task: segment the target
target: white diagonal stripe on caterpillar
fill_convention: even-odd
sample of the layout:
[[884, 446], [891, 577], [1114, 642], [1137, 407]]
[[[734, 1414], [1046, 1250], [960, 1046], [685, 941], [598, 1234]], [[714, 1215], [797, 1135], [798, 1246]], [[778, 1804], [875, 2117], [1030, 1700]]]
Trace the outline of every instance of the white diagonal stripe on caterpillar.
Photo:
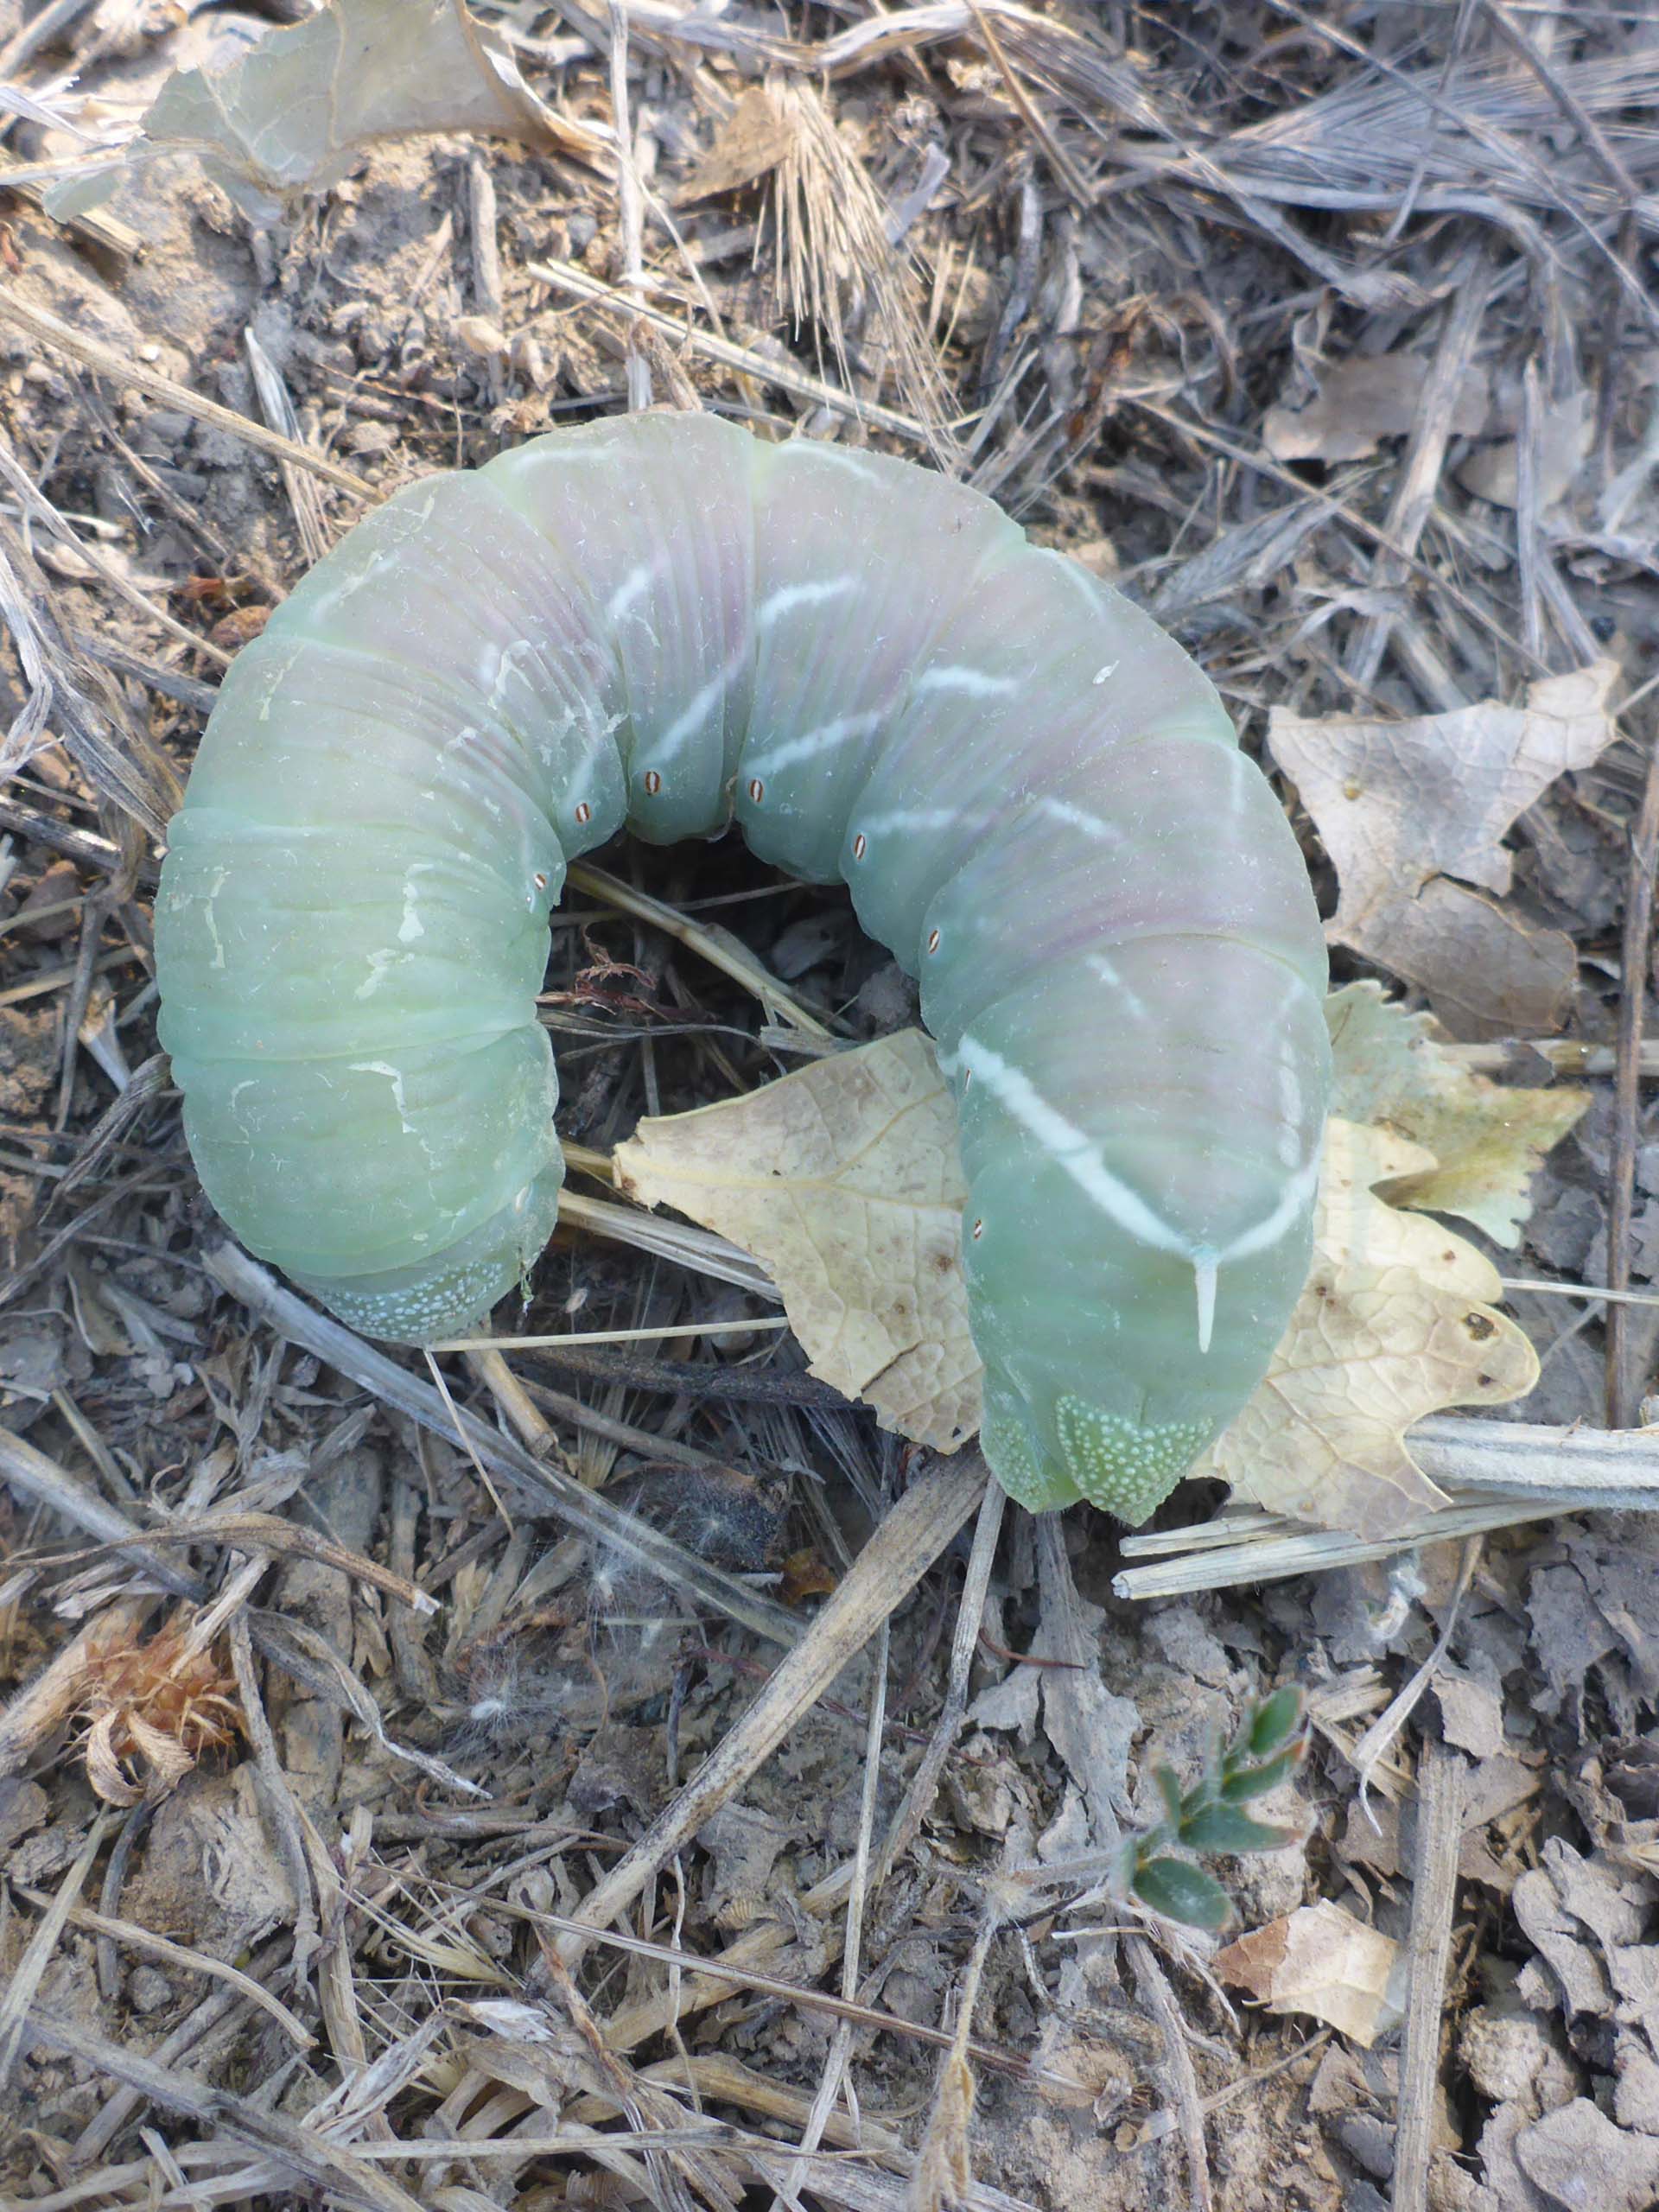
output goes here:
[[1123, 1006], [1133, 1019], [1138, 1020], [1146, 1020], [1147, 1012], [1144, 1000], [1129, 986], [1124, 982], [1118, 970], [1103, 954], [1086, 955], [1086, 964], [1110, 988], [1117, 992]]
[[1221, 1249], [1217, 1255], [1218, 1261], [1227, 1262], [1251, 1255], [1280, 1241], [1302, 1217], [1319, 1181], [1320, 1160], [1317, 1154], [1287, 1185], [1277, 1205], [1262, 1221]]
[[982, 811], [976, 813], [953, 808], [912, 808], [891, 810], [884, 814], [861, 818], [860, 827], [867, 837], [898, 831], [910, 832], [947, 828], [957, 823], [965, 823], [974, 827], [987, 827], [995, 817]]
[[1261, 1250], [1286, 1235], [1304, 1211], [1312, 1183], [1318, 1179], [1317, 1160], [1296, 1178], [1268, 1216], [1222, 1248], [1197, 1243], [1162, 1219], [1132, 1187], [1113, 1173], [1087, 1135], [1039, 1094], [1027, 1076], [992, 1049], [964, 1033], [951, 1060], [977, 1077], [1097, 1206], [1136, 1241], [1189, 1260], [1198, 1276], [1199, 1319], [1213, 1312], [1214, 1275], [1221, 1266]]
[[400, 944], [408, 945], [424, 935], [424, 928], [419, 918], [416, 880], [419, 875], [435, 872], [438, 863], [429, 862], [413, 862], [407, 872], [403, 887], [403, 912], [397, 934]]
[[359, 1001], [367, 1000], [377, 991], [391, 969], [406, 963], [415, 956], [390, 948], [384, 948], [369, 953], [368, 957], [370, 972], [366, 980], [353, 991], [353, 999]]
[[1033, 803], [1037, 810], [1047, 817], [1075, 829], [1093, 841], [1117, 844], [1123, 842], [1125, 832], [1100, 817], [1068, 802], [1041, 794]]
[[638, 768], [647, 757], [652, 766], [659, 767], [676, 758], [696, 734], [706, 725], [715, 706], [722, 700], [734, 679], [747, 670], [752, 653], [752, 645], [747, 639], [734, 651], [720, 671], [696, 691], [689, 705], [661, 736], [654, 747], [635, 764]]
[[859, 578], [851, 573], [817, 582], [804, 582], [784, 586], [767, 596], [756, 608], [754, 620], [756, 634], [765, 635], [783, 616], [800, 607], [818, 606], [842, 597], [857, 588]]
[[956, 693], [976, 698], [1013, 696], [1021, 689], [1019, 677], [982, 671], [962, 664], [948, 664], [923, 671], [912, 685], [912, 696], [921, 696], [938, 692]]
[[665, 556], [654, 562], [637, 564], [607, 599], [604, 611], [607, 620], [615, 625], [628, 618], [652, 585], [664, 571], [668, 564]]
[[1200, 1249], [1155, 1212], [1140, 1195], [1107, 1167], [1099, 1149], [1080, 1128], [1039, 1094], [1027, 1076], [990, 1047], [964, 1033], [952, 1058], [983, 1084], [1015, 1121], [1038, 1140], [1045, 1150], [1103, 1212], [1140, 1243], [1191, 1260]]
[[766, 753], [746, 758], [744, 766], [760, 777], [767, 776], [836, 748], [851, 740], [874, 734], [885, 718], [881, 711], [873, 710], [839, 718], [782, 743]]

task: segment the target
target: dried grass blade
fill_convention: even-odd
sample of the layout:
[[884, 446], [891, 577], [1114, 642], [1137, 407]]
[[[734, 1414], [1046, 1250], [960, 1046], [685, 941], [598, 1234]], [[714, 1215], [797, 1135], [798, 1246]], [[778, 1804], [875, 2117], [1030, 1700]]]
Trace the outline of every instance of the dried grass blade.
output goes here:
[[[910, 1592], [979, 1504], [988, 1475], [982, 1458], [970, 1452], [962, 1460], [924, 1475], [892, 1509], [801, 1641], [778, 1668], [751, 1707], [633, 1847], [594, 1888], [575, 1918], [596, 1934], [628, 1907], [667, 1858], [683, 1847], [762, 1764], [795, 1721], [816, 1702], [849, 1660]], [[559, 1947], [568, 1963], [580, 1956], [585, 1943], [568, 1931]]]
[[340, 1325], [316, 1313], [235, 1247], [226, 1243], [210, 1253], [205, 1265], [216, 1281], [282, 1334], [446, 1440], [453, 1440], [458, 1421], [469, 1444], [494, 1473], [512, 1482], [530, 1510], [559, 1519], [730, 1616], [773, 1643], [792, 1647], [801, 1636], [800, 1624], [781, 1607], [757, 1594], [739, 1580], [709, 1566], [646, 1523], [637, 1520], [458, 1408], [453, 1418], [436, 1390]]

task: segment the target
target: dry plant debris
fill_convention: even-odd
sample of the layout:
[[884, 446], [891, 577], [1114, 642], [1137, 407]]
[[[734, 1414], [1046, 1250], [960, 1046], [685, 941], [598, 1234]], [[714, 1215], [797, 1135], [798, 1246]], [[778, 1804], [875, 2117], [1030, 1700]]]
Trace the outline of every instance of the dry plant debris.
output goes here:
[[126, 1807], [166, 1796], [207, 1754], [226, 1748], [241, 1731], [234, 1677], [221, 1656], [192, 1640], [185, 1623], [170, 1623], [144, 1643], [115, 1643], [88, 1655], [75, 1688], [79, 1716], [85, 1726], [85, 1753], [88, 1778], [97, 1795], [108, 1804]]
[[[1610, 1365], [1626, 1418], [1659, 1376], [1659, 1138], [1649, 914], [1658, 837], [1657, 31], [1641, 7], [1243, 4], [1186, 11], [1053, 0], [709, 7], [671, 0], [272, 0], [256, 14], [130, 0], [29, 0], [0, 14], [0, 370], [6, 661], [0, 841], [0, 2195], [10, 2204], [628, 2202], [889, 2212], [946, 2190], [976, 2209], [1532, 2212], [1650, 2203], [1659, 2183], [1659, 1567], [1654, 1431], [1600, 1436]], [[1173, 622], [1281, 777], [1332, 931], [1347, 1209], [1387, 1264], [1355, 1270], [1330, 1395], [1367, 1422], [1263, 1440], [1300, 1496], [1375, 1526], [1421, 1466], [1452, 1501], [1374, 1546], [1245, 1505], [1142, 1537], [1218, 1587], [1128, 1605], [1112, 1590], [1124, 1548], [1097, 1515], [1034, 1524], [976, 1490], [971, 1460], [924, 1466], [777, 1334], [764, 1272], [720, 1238], [587, 1197], [531, 1287], [528, 1349], [388, 1358], [224, 1253], [189, 1173], [152, 1027], [149, 909], [161, 833], [226, 658], [361, 506], [413, 477], [643, 396], [934, 460]], [[771, 881], [731, 849], [610, 856], [571, 889], [547, 982], [571, 1138], [597, 1173], [634, 1132], [913, 1023], [914, 1001], [830, 894]], [[1116, 1876], [1276, 1686], [1306, 1691], [1313, 1750], [1245, 1815], [1305, 1840], [1213, 1865], [1244, 1933], [1230, 1953], [1124, 1898]], [[1459, 1329], [1501, 1289], [1541, 1370], [1529, 1396], [1477, 1420], [1408, 1415], [1478, 1379]], [[397, 66], [353, 67], [353, 27], [391, 25]], [[1504, 1286], [1443, 1227], [1504, 1247]], [[581, 979], [607, 963], [638, 986], [598, 1003]], [[1407, 2018], [1389, 2021], [1385, 1959], [1407, 1962]]]
[[[1313, 397], [1302, 406], [1269, 408], [1261, 427], [1263, 444], [1278, 461], [1344, 461], [1370, 458], [1386, 440], [1408, 436], [1419, 420], [1424, 382], [1431, 366], [1426, 356], [1404, 352], [1338, 361], [1321, 375]], [[1490, 395], [1485, 371], [1472, 365], [1461, 379], [1452, 402], [1448, 428], [1460, 435], [1478, 435], [1485, 428], [1490, 410]]]
[[675, 195], [675, 205], [684, 206], [741, 190], [771, 174], [793, 150], [797, 135], [777, 91], [766, 86], [751, 86], [742, 92], [719, 128], [708, 151]]

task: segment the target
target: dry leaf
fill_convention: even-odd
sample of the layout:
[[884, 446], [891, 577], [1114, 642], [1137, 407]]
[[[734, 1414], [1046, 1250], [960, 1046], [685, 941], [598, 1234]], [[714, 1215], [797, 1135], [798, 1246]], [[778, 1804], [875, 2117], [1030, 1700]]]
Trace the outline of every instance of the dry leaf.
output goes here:
[[960, 1263], [960, 1211], [965, 1200], [954, 1106], [925, 1037], [914, 1029], [820, 1061], [753, 1094], [669, 1119], [646, 1120], [615, 1155], [618, 1187], [645, 1205], [668, 1205], [741, 1244], [771, 1269], [814, 1375], [873, 1407], [885, 1427], [942, 1451], [955, 1450], [979, 1425], [981, 1369], [969, 1332]]
[[776, 167], [791, 151], [794, 135], [789, 121], [766, 88], [753, 86], [744, 92], [718, 133], [710, 149], [697, 164], [691, 176], [674, 196], [675, 205], [684, 205], [751, 185]]
[[779, 1585], [779, 1596], [783, 1603], [791, 1606], [801, 1605], [810, 1597], [831, 1595], [838, 1580], [834, 1569], [816, 1548], [809, 1546], [789, 1554], [783, 1561]]
[[1446, 1028], [1463, 1039], [1551, 1035], [1560, 1031], [1570, 1012], [1578, 963], [1573, 940], [1564, 931], [1535, 925], [1488, 897], [1445, 878], [1435, 878], [1412, 900], [1402, 900], [1367, 931], [1371, 942], [1361, 948], [1379, 964], [1424, 988]]
[[[1434, 1046], [1423, 1024], [1382, 1006], [1373, 986], [1333, 1001], [1342, 1102], [1394, 1122], [1392, 1130], [1334, 1120], [1328, 1133], [1314, 1268], [1265, 1382], [1199, 1466], [1266, 1507], [1376, 1539], [1445, 1500], [1410, 1459], [1403, 1433], [1418, 1419], [1453, 1404], [1500, 1404], [1532, 1387], [1537, 1360], [1520, 1329], [1492, 1308], [1502, 1286], [1491, 1264], [1447, 1228], [1387, 1203], [1373, 1186], [1467, 1214], [1499, 1232], [1517, 1223], [1535, 1154], [1583, 1110], [1578, 1096], [1507, 1091], [1467, 1074]], [[616, 1155], [619, 1187], [646, 1205], [667, 1204], [741, 1244], [771, 1269], [815, 1374], [874, 1407], [887, 1427], [944, 1450], [954, 1449], [978, 1424], [979, 1377], [958, 1264], [962, 1185], [955, 1110], [926, 1038], [912, 1030], [814, 1065], [752, 1096], [667, 1120], [647, 1121]], [[1434, 1134], [1442, 1158], [1406, 1131]]]
[[[1594, 442], [1594, 410], [1588, 391], [1580, 388], [1541, 408], [1535, 464], [1537, 507], [1541, 513], [1559, 503], [1576, 481]], [[1474, 452], [1456, 472], [1460, 486], [1495, 505], [1514, 509], [1519, 502], [1518, 440], [1511, 438]]]
[[1432, 1171], [1434, 1156], [1403, 1138], [1337, 1119], [1327, 1126], [1312, 1273], [1263, 1383], [1193, 1472], [1214, 1475], [1263, 1507], [1376, 1541], [1446, 1501], [1414, 1462], [1403, 1440], [1412, 1423], [1452, 1405], [1498, 1405], [1527, 1392], [1537, 1379], [1537, 1357], [1520, 1328], [1492, 1307], [1502, 1285], [1491, 1263], [1453, 1232], [1419, 1214], [1401, 1212], [1376, 1194], [1376, 1183]]
[[1327, 1900], [1320, 1900], [1243, 1936], [1217, 1953], [1211, 1964], [1223, 1981], [1276, 2012], [1306, 2014], [1320, 2020], [1367, 2049], [1403, 2018], [1407, 1960], [1401, 1946]]
[[1524, 708], [1486, 702], [1452, 713], [1389, 722], [1352, 715], [1310, 720], [1275, 708], [1268, 739], [1277, 765], [1295, 781], [1338, 873], [1341, 896], [1327, 935], [1427, 990], [1447, 1025], [1467, 1035], [1541, 1033], [1558, 1026], [1576, 969], [1571, 941], [1561, 932], [1535, 930], [1466, 886], [1502, 895], [1511, 885], [1512, 857], [1500, 842], [1517, 817], [1561, 772], [1590, 766], [1616, 734], [1607, 708], [1618, 666], [1607, 659], [1529, 685]]
[[1380, 1124], [1422, 1146], [1434, 1156], [1435, 1166], [1384, 1182], [1379, 1192], [1392, 1205], [1459, 1215], [1505, 1247], [1517, 1247], [1529, 1209], [1530, 1180], [1546, 1153], [1570, 1130], [1590, 1105], [1590, 1093], [1565, 1084], [1544, 1090], [1503, 1086], [1471, 1070], [1436, 1039], [1431, 1015], [1405, 1013], [1376, 983], [1363, 981], [1331, 995], [1325, 1008], [1335, 1060], [1334, 1111], [1350, 1122]]
[[499, 324], [484, 315], [467, 315], [456, 318], [454, 326], [454, 337], [473, 355], [486, 358], [505, 353], [507, 340]]
[[597, 135], [553, 113], [526, 86], [505, 44], [474, 21], [461, 0], [333, 0], [333, 4], [291, 28], [270, 31], [246, 55], [215, 70], [186, 69], [168, 78], [120, 160], [53, 189], [47, 196], [48, 211], [59, 219], [84, 215], [111, 195], [124, 175], [161, 153], [196, 153], [207, 173], [253, 220], [273, 221], [289, 194], [322, 189], [345, 175], [365, 147], [379, 139], [465, 130], [514, 138], [537, 150], [561, 152], [593, 163], [609, 158]]
[[[1264, 416], [1262, 435], [1268, 450], [1281, 461], [1313, 459], [1329, 462], [1364, 458], [1374, 452], [1382, 439], [1407, 435], [1415, 424], [1430, 365], [1422, 355], [1402, 353], [1372, 357], [1355, 356], [1326, 369], [1313, 401], [1298, 410], [1274, 406]], [[1490, 409], [1490, 386], [1484, 369], [1469, 369], [1454, 398], [1450, 427], [1455, 434], [1477, 435], [1485, 427]]]
[[133, 1711], [124, 1716], [126, 1730], [131, 1739], [133, 1757], [143, 1761], [149, 1772], [146, 1794], [156, 1801], [169, 1793], [195, 1765], [195, 1756], [178, 1738], [165, 1729], [145, 1719], [142, 1714]]

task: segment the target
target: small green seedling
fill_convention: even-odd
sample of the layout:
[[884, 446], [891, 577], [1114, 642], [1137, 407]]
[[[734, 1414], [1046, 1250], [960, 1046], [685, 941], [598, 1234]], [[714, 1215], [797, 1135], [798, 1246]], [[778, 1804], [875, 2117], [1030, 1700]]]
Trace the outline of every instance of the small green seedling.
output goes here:
[[1292, 1686], [1275, 1690], [1248, 1715], [1236, 1739], [1214, 1759], [1197, 1783], [1185, 1791], [1168, 1767], [1157, 1768], [1154, 1777], [1166, 1808], [1164, 1820], [1125, 1840], [1122, 1880], [1124, 1891], [1159, 1915], [1206, 1929], [1219, 1929], [1231, 1916], [1231, 1904], [1220, 1882], [1189, 1859], [1170, 1855], [1173, 1851], [1231, 1855], [1281, 1847], [1294, 1840], [1294, 1831], [1257, 1821], [1242, 1808], [1251, 1800], [1272, 1789], [1297, 1767], [1306, 1749], [1300, 1691]]

